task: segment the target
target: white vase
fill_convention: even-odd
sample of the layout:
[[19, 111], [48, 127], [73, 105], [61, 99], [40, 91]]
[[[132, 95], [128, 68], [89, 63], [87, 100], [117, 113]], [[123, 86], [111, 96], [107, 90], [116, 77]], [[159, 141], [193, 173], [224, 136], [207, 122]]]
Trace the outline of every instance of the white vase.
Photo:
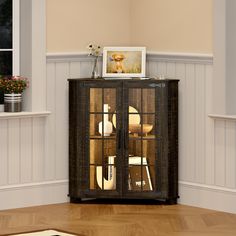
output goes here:
[[110, 135], [113, 131], [113, 127], [112, 123], [108, 120], [108, 108], [109, 108], [108, 104], [104, 104], [104, 110], [103, 112], [107, 114], [103, 114], [103, 121], [99, 122], [99, 125], [98, 130], [101, 135], [106, 136], [110, 136]]

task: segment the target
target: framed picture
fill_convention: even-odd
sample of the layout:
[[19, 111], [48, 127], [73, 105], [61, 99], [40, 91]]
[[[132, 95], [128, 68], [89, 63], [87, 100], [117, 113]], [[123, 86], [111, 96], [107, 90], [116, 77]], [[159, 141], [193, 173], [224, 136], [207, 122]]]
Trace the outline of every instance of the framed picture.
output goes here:
[[103, 77], [145, 77], [146, 57], [146, 48], [144, 47], [104, 47], [103, 52]]
[[[151, 178], [149, 170], [148, 162], [146, 157], [132, 156], [133, 157], [129, 157], [129, 185], [128, 183], [129, 190], [142, 190], [151, 191], [153, 190]], [[141, 169], [141, 164], [143, 164], [142, 167]], [[143, 161], [141, 160], [142, 158], [143, 160]], [[142, 175], [141, 173], [142, 171]]]

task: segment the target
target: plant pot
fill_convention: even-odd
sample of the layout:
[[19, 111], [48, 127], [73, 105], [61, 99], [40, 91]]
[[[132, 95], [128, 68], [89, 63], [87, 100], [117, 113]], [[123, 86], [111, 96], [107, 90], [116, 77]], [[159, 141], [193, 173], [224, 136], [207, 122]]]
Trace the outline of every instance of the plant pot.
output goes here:
[[11, 93], [13, 94], [4, 94], [4, 111], [7, 112], [21, 112], [22, 108], [22, 96], [21, 94], [17, 94]]
[[4, 112], [4, 104], [0, 104], [0, 112]]

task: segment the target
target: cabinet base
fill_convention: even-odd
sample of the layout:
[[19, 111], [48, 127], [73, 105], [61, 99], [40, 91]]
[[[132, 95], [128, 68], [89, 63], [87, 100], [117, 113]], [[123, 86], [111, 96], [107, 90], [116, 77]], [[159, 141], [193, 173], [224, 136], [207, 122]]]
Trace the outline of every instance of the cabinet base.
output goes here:
[[123, 199], [99, 198], [76, 198], [70, 197], [70, 203], [91, 204], [120, 204], [139, 205], [172, 205], [177, 204], [177, 198], [169, 199]]

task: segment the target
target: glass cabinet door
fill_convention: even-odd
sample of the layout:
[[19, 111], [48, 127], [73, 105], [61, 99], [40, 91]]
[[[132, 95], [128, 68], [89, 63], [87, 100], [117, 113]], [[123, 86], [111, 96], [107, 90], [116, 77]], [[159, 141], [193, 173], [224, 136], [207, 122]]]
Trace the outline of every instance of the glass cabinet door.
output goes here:
[[126, 130], [127, 128], [128, 145], [126, 149], [126, 158], [127, 162], [126, 164], [128, 167], [127, 179], [128, 183], [126, 183], [127, 188], [126, 192], [131, 194], [145, 192], [146, 194], [149, 192], [157, 191], [156, 186], [156, 159], [158, 158], [157, 149], [157, 136], [156, 127], [157, 123], [156, 106], [156, 88], [142, 88], [130, 88], [127, 90], [128, 96], [128, 101], [126, 109], [127, 113], [126, 114], [128, 120]]
[[120, 115], [119, 109], [117, 107], [117, 88], [90, 88], [89, 115], [89, 172], [89, 189], [97, 191], [103, 190], [104, 191], [113, 191], [117, 190], [116, 177], [116, 162], [118, 150], [117, 149], [117, 141], [119, 125], [118, 118]]

